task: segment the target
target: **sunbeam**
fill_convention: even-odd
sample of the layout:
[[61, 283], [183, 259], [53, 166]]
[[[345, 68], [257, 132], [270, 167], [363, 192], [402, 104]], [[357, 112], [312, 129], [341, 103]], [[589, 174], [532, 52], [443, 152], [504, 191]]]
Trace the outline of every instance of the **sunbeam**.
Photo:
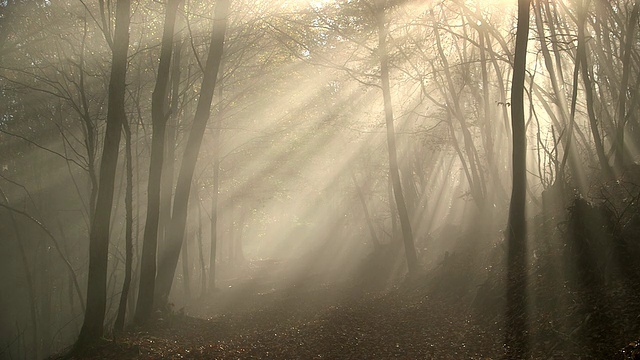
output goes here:
[[0, 359], [85, 358], [152, 359], [434, 358], [443, 359], [633, 358], [639, 352], [640, 272], [635, 261], [640, 255], [640, 176], [638, 130], [640, 1], [571, 1], [267, 0], [58, 2], [37, 0], [0, 1], [0, 311]]

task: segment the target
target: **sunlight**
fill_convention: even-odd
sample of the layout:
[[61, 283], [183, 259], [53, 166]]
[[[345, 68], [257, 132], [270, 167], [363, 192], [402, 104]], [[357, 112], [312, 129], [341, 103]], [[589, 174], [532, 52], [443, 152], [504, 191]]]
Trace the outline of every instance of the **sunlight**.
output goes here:
[[640, 5], [620, 2], [517, 2], [511, 1], [243, 0], [134, 2], [120, 0], [105, 2], [0, 1], [0, 288], [0, 321], [0, 358], [39, 360], [48, 357], [137, 359], [142, 358], [374, 358], [609, 358], [640, 349], [634, 334], [638, 312], [640, 179], [637, 107], [637, 72], [633, 65], [640, 52], [635, 36]]

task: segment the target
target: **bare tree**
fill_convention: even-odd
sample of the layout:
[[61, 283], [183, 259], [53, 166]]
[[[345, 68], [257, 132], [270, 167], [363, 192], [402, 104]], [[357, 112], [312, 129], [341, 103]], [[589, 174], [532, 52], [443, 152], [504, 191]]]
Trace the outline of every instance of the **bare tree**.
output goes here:
[[84, 322], [76, 344], [77, 348], [88, 344], [100, 338], [103, 333], [103, 325], [105, 316], [107, 291], [106, 286], [110, 222], [111, 218], [114, 190], [114, 185], [122, 127], [125, 117], [125, 85], [129, 39], [130, 9], [131, 5], [130, 0], [118, 0], [117, 4], [110, 79], [109, 88], [109, 99], [106, 130], [99, 175], [99, 187], [96, 202], [96, 207], [90, 233], [88, 286], [87, 291], [87, 302]]
[[624, 154], [625, 150], [624, 143], [625, 131], [627, 116], [627, 102], [629, 77], [631, 77], [631, 69], [632, 65], [631, 56], [635, 34], [636, 34], [635, 28], [640, 12], [640, 1], [636, 0], [630, 15], [626, 33], [624, 39], [624, 55], [622, 61], [623, 67], [621, 77], [621, 82], [619, 92], [618, 105], [616, 113], [617, 127], [615, 142], [615, 170], [620, 173], [624, 167]]
[[156, 308], [162, 308], [166, 307], [182, 245], [184, 239], [190, 190], [198, 155], [211, 109], [211, 105], [221, 63], [230, 4], [230, 0], [218, 0], [215, 5], [214, 12], [214, 19], [206, 64], [204, 70], [203, 79], [195, 115], [185, 148], [177, 182], [166, 252], [158, 260], [158, 272], [156, 278]]
[[141, 268], [138, 299], [136, 307], [135, 321], [142, 323], [149, 319], [153, 309], [153, 303], [155, 288], [157, 241], [158, 241], [158, 224], [160, 209], [160, 192], [165, 142], [166, 124], [169, 116], [166, 105], [170, 73], [170, 67], [174, 41], [174, 32], [177, 10], [181, 0], [172, 0], [167, 3], [160, 58], [158, 68], [156, 84], [152, 96], [152, 120], [153, 132], [148, 187], [148, 201], [141, 262]]
[[126, 146], [125, 150], [126, 154], [126, 183], [125, 206], [126, 210], [125, 241], [125, 272], [117, 315], [114, 325], [114, 331], [122, 331], [124, 328], [125, 318], [127, 307], [127, 303], [132, 277], [133, 249], [133, 167], [132, 144], [132, 136], [129, 124], [125, 121], [123, 124], [125, 135]]
[[511, 200], [507, 229], [508, 256], [506, 333], [507, 355], [508, 359], [526, 359], [528, 352], [527, 324], [526, 271], [526, 237], [525, 214], [526, 188], [526, 133], [524, 117], [524, 86], [529, 25], [530, 0], [519, 0], [516, 41], [511, 92], [511, 109], [513, 140], [513, 154], [512, 158], [513, 176]]
[[408, 268], [410, 274], [415, 274], [418, 270], [419, 266], [408, 211], [402, 190], [401, 181], [398, 168], [398, 162], [396, 144], [393, 112], [389, 76], [389, 64], [388, 55], [386, 47], [387, 37], [387, 33], [385, 16], [386, 0], [378, 0], [376, 3], [376, 16], [378, 31], [378, 48], [384, 105], [389, 162], [389, 173], [393, 189], [394, 196], [400, 220]]

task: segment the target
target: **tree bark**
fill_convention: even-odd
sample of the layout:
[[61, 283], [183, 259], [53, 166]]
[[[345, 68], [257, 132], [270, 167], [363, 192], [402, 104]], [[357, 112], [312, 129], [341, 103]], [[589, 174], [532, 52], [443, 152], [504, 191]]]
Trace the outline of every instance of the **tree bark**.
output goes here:
[[[11, 222], [14, 229], [22, 263], [29, 296], [30, 321], [32, 327], [31, 338], [32, 342], [33, 356], [36, 358], [40, 358], [38, 342], [39, 335], [38, 324], [37, 308], [35, 303], [36, 299], [34, 287], [34, 283], [24, 246], [24, 239], [14, 215], [12, 211], [7, 209], [10, 215]], [[9, 200], [3, 190], [0, 187], [0, 194], [8, 206], [10, 206]]]
[[[164, 251], [166, 237], [168, 236], [168, 227], [171, 217], [171, 207], [173, 196], [173, 188], [175, 176], [175, 156], [177, 136], [177, 129], [179, 125], [179, 117], [180, 111], [179, 107], [180, 89], [182, 50], [184, 42], [183, 37], [180, 33], [184, 30], [184, 25], [181, 17], [176, 17], [175, 42], [171, 67], [171, 98], [169, 110], [169, 117], [166, 126], [165, 155], [161, 177], [160, 204], [158, 235], [158, 252]], [[177, 13], [183, 12], [184, 8], [184, 2], [181, 2]]]
[[640, 0], [636, 0], [627, 26], [627, 30], [625, 38], [622, 77], [619, 92], [618, 106], [616, 119], [617, 123], [617, 128], [615, 142], [615, 171], [619, 174], [623, 171], [624, 165], [624, 135], [626, 123], [626, 106], [629, 78], [631, 75], [631, 65], [632, 67], [631, 55], [635, 32], [635, 26], [638, 19], [640, 7]]
[[394, 196], [400, 220], [409, 274], [415, 274], [418, 270], [418, 261], [409, 217], [403, 193], [399, 174], [393, 113], [390, 87], [389, 70], [389, 63], [386, 44], [387, 31], [385, 21], [385, 8], [384, 1], [377, 1], [378, 8], [376, 15], [377, 19], [378, 35], [378, 49], [380, 60], [380, 66], [385, 115], [387, 140], [389, 160], [389, 173], [391, 178]]
[[[213, 184], [211, 206], [210, 235], [211, 238], [209, 266], [209, 272], [208, 287], [209, 291], [215, 291], [216, 285], [216, 264], [218, 236], [218, 207], [219, 177], [220, 173], [219, 169], [220, 163], [218, 154], [214, 154], [213, 169]], [[214, 151], [218, 152], [219, 129], [214, 129]]]
[[230, 4], [230, 0], [218, 0], [215, 5], [215, 14], [209, 51], [204, 71], [204, 75], [197, 107], [192, 126], [185, 148], [177, 182], [170, 227], [167, 252], [159, 260], [158, 274], [156, 278], [157, 284], [157, 307], [162, 308], [167, 304], [184, 236], [189, 196], [193, 175], [204, 133], [210, 114], [213, 95], [217, 81], [217, 76], [222, 57], [224, 41]]
[[[212, 164], [213, 168], [212, 185], [211, 211], [210, 228], [210, 242], [211, 244], [209, 258], [209, 283], [208, 287], [210, 291], [215, 291], [216, 285], [216, 265], [218, 234], [218, 218], [220, 175], [220, 152], [221, 132], [223, 112], [222, 110], [223, 90], [223, 82], [218, 85], [218, 98], [219, 103], [214, 126], [212, 143], [213, 149]], [[223, 68], [223, 64], [221, 63], [218, 76], [221, 78], [224, 73]]]
[[197, 204], [198, 208], [197, 215], [198, 219], [197, 240], [199, 257], [200, 269], [200, 280], [201, 286], [200, 293], [200, 297], [203, 297], [207, 292], [207, 280], [206, 275], [207, 277], [206, 267], [204, 257], [202, 239], [202, 216], [201, 209], [202, 205], [200, 202]]
[[590, 127], [596, 150], [597, 155], [601, 169], [606, 176], [610, 176], [612, 171], [605, 153], [603, 144], [598, 126], [597, 119], [595, 114], [594, 105], [593, 89], [591, 80], [588, 69], [588, 61], [586, 49], [586, 40], [584, 32], [585, 28], [586, 16], [587, 9], [584, 3], [580, 1], [578, 12], [578, 37], [577, 58], [580, 62], [581, 73], [584, 85], [586, 104]]
[[529, 27], [530, 0], [518, 0], [518, 18], [511, 95], [511, 109], [513, 140], [513, 155], [512, 159], [513, 177], [511, 200], [507, 229], [507, 239], [508, 249], [506, 330], [507, 359], [526, 359], [528, 354], [527, 306], [526, 289], [527, 282], [526, 275], [526, 237], [525, 214], [526, 188], [526, 134], [524, 114], [524, 85]]
[[128, 296], [130, 288], [132, 275], [133, 251], [133, 166], [131, 129], [128, 123], [124, 121], [123, 126], [125, 134], [126, 150], [126, 176], [127, 182], [126, 186], [125, 203], [126, 214], [125, 225], [125, 271], [117, 316], [114, 325], [114, 331], [121, 332], [124, 328], [125, 317], [126, 313]]
[[136, 307], [135, 322], [142, 323], [148, 320], [152, 313], [155, 288], [157, 244], [158, 240], [158, 227], [160, 208], [160, 192], [165, 141], [166, 123], [169, 115], [166, 110], [167, 95], [170, 73], [170, 66], [174, 40], [173, 42], [176, 14], [180, 0], [170, 0], [167, 4], [157, 79], [152, 96], [152, 129], [153, 133], [148, 185], [148, 199], [146, 220], [143, 241], [138, 299]]
[[108, 94], [109, 98], [106, 129], [99, 175], [99, 186], [95, 209], [89, 239], [89, 262], [87, 298], [84, 322], [76, 344], [78, 348], [99, 339], [103, 334], [103, 325], [106, 307], [106, 288], [108, 257], [109, 233], [113, 201], [114, 185], [122, 127], [126, 117], [124, 101], [125, 97], [127, 57], [129, 44], [130, 0], [117, 0], [114, 42], [112, 57], [112, 64]]

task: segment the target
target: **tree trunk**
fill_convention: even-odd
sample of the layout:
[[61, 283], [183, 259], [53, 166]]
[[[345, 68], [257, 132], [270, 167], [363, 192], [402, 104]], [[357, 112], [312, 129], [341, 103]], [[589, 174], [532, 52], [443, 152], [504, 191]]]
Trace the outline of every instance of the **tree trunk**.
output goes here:
[[227, 258], [228, 264], [228, 268], [232, 270], [235, 265], [235, 248], [236, 224], [235, 224], [237, 209], [233, 204], [225, 215], [225, 219], [228, 223], [228, 232], [226, 238]]
[[[499, 168], [495, 154], [495, 142], [493, 132], [493, 120], [497, 118], [494, 114], [490, 99], [490, 87], [486, 85], [489, 84], [489, 72], [487, 62], [485, 42], [485, 32], [483, 29], [484, 24], [480, 24], [476, 28], [478, 34], [482, 80], [482, 105], [484, 112], [484, 118], [482, 124], [485, 143], [485, 150], [489, 172], [493, 180], [493, 187], [498, 199], [502, 202], [507, 200], [507, 194], [500, 177]], [[478, 16], [480, 16], [480, 6], [477, 9]]]
[[202, 238], [202, 217], [201, 208], [202, 204], [200, 202], [197, 204], [198, 208], [197, 215], [198, 219], [197, 240], [198, 244], [200, 269], [201, 269], [200, 274], [201, 278], [200, 279], [201, 284], [200, 295], [202, 298], [207, 292], [206, 265], [205, 265], [203, 249]]
[[[458, 120], [462, 133], [467, 166], [470, 172], [469, 184], [475, 203], [479, 209], [483, 208], [485, 203], [486, 189], [484, 178], [479, 168], [480, 163], [477, 151], [473, 141], [472, 136], [464, 119], [464, 114], [461, 107], [450, 70], [447, 58], [442, 46], [439, 33], [438, 23], [434, 16], [434, 31], [436, 43], [441, 60], [443, 64], [443, 68], [447, 82], [447, 86], [450, 96], [447, 97], [445, 91], [441, 91], [452, 109], [452, 115]], [[461, 152], [459, 152], [460, 161], [464, 163], [465, 159]], [[455, 130], [451, 124], [452, 135]]]
[[[574, 177], [573, 180], [577, 182], [582, 193], [586, 191], [583, 180], [580, 176], [577, 156], [578, 150], [575, 144], [572, 140], [574, 130], [580, 131], [575, 128], [570, 108], [564, 88], [565, 82], [562, 64], [558, 44], [563, 40], [558, 38], [551, 10], [548, 3], [537, 3], [534, 7], [536, 26], [546, 69], [549, 75], [553, 91], [555, 95], [554, 103], [557, 107], [560, 113], [561, 124], [555, 124], [559, 128], [567, 129], [564, 144], [564, 152], [563, 159], [569, 160], [570, 170]], [[543, 5], [545, 6], [547, 23], [551, 36], [551, 43], [553, 52], [555, 56], [555, 67], [548, 47], [543, 25], [542, 10]], [[555, 180], [564, 182], [565, 174], [564, 169], [566, 160], [563, 161]], [[576, 83], [574, 75], [574, 86]]]
[[[166, 132], [165, 149], [165, 154], [161, 178], [161, 191], [158, 234], [158, 252], [162, 252], [166, 246], [165, 242], [169, 232], [168, 227], [171, 217], [171, 207], [173, 195], [173, 189], [175, 174], [175, 155], [177, 135], [177, 129], [179, 125], [179, 115], [180, 111], [179, 106], [182, 50], [183, 46], [183, 36], [179, 35], [184, 28], [183, 22], [181, 17], [176, 17], [175, 42], [175, 47], [173, 51], [173, 59], [171, 65], [171, 98]], [[177, 12], [183, 11], [185, 2], [181, 2]]]
[[247, 217], [247, 213], [246, 209], [241, 205], [238, 209], [239, 213], [238, 224], [237, 232], [234, 240], [232, 240], [234, 243], [234, 261], [237, 268], [243, 265], [245, 260], [244, 253], [243, 242], [244, 228]]
[[125, 271], [124, 278], [117, 315], [114, 326], [115, 332], [121, 332], [124, 328], [125, 317], [126, 313], [128, 296], [131, 283], [132, 274], [133, 252], [133, 184], [132, 144], [131, 131], [128, 123], [124, 121], [123, 126], [125, 132], [126, 152], [126, 177], [127, 181], [125, 199], [126, 218], [125, 231]]
[[526, 133], [524, 115], [524, 85], [529, 24], [530, 0], [518, 0], [518, 16], [516, 42], [511, 93], [511, 109], [513, 140], [513, 155], [512, 159], [513, 177], [511, 200], [507, 229], [508, 254], [506, 334], [507, 358], [512, 359], [527, 359], [528, 352], [526, 284], [526, 239], [525, 216], [526, 184]]
[[385, 115], [387, 140], [389, 160], [389, 171], [392, 183], [393, 191], [400, 220], [409, 274], [417, 273], [418, 267], [418, 263], [416, 250], [414, 244], [413, 234], [405, 201], [402, 191], [401, 182], [399, 174], [393, 114], [390, 86], [388, 56], [386, 46], [386, 41], [387, 33], [384, 14], [385, 10], [384, 1], [378, 1], [377, 17], [378, 37], [378, 49], [380, 60], [380, 66]]
[[[219, 216], [218, 211], [219, 196], [220, 176], [220, 147], [221, 137], [222, 117], [223, 83], [221, 82], [218, 87], [218, 110], [213, 130], [213, 137], [212, 141], [213, 151], [213, 155], [212, 164], [213, 168], [212, 189], [211, 208], [210, 231], [211, 245], [210, 249], [209, 270], [209, 283], [208, 287], [210, 291], [215, 291], [216, 273], [216, 263], [218, 236], [218, 220]], [[221, 63], [218, 76], [222, 78], [224, 72], [222, 63]]]
[[635, 32], [635, 26], [638, 19], [640, 7], [640, 0], [636, 0], [627, 26], [628, 26], [624, 39], [625, 41], [624, 48], [623, 67], [620, 87], [616, 120], [617, 122], [617, 128], [615, 142], [615, 171], [619, 174], [624, 170], [624, 135], [626, 123], [626, 105], [628, 89], [628, 82], [631, 75], [631, 68], [632, 66], [631, 55]]
[[[218, 211], [219, 173], [220, 175], [219, 166], [219, 154], [214, 154], [213, 171], [213, 184], [211, 206], [210, 235], [211, 238], [209, 266], [209, 283], [208, 285], [209, 291], [214, 291], [216, 287], [216, 263], [218, 236]], [[214, 152], [218, 150], [219, 129], [214, 129]]]
[[584, 30], [587, 10], [584, 3], [580, 1], [578, 12], [578, 37], [577, 58], [580, 62], [585, 94], [587, 111], [592, 135], [593, 138], [600, 167], [606, 176], [610, 176], [612, 172], [607, 159], [598, 126], [594, 108], [594, 101], [592, 84], [588, 69], [588, 61], [586, 49], [586, 40]]
[[392, 244], [397, 238], [398, 230], [397, 218], [396, 215], [397, 214], [396, 207], [394, 202], [393, 187], [391, 177], [388, 173], [387, 180], [387, 191], [390, 215], [391, 225], [391, 232], [390, 236]]
[[183, 243], [181, 254], [182, 271], [184, 296], [187, 301], [190, 301], [192, 297], [191, 292], [190, 282], [191, 282], [190, 278], [189, 240], [193, 234], [189, 229], [185, 229], [185, 235], [186, 239]]
[[[38, 342], [39, 335], [38, 326], [37, 308], [35, 303], [36, 299], [34, 287], [34, 283], [24, 246], [25, 242], [23, 238], [15, 216], [11, 210], [7, 209], [13, 226], [24, 271], [25, 278], [29, 295], [30, 320], [32, 328], [31, 336], [33, 355], [36, 358], [40, 358]], [[10, 206], [9, 200], [3, 190], [0, 187], [0, 194], [8, 206]]]
[[79, 348], [98, 339], [102, 336], [106, 304], [106, 285], [108, 257], [109, 231], [113, 201], [114, 185], [122, 126], [126, 116], [125, 111], [125, 85], [128, 48], [129, 44], [130, 0], [117, 0], [114, 42], [112, 54], [112, 66], [108, 93], [109, 97], [106, 130], [99, 175], [99, 186], [95, 209], [89, 239], [89, 262], [87, 298], [84, 322], [76, 344]]
[[180, 0], [170, 0], [167, 4], [157, 79], [152, 96], [152, 127], [153, 131], [148, 186], [148, 198], [147, 211], [143, 242], [138, 300], [136, 307], [135, 322], [142, 323], [147, 321], [152, 313], [155, 288], [157, 243], [158, 239], [158, 227], [160, 207], [160, 191], [165, 140], [166, 123], [169, 115], [166, 110], [166, 104], [170, 70], [176, 14]]
[[[184, 296], [189, 300], [192, 298], [191, 287], [191, 275], [190, 271], [191, 269], [189, 251], [189, 243], [199, 229], [195, 228], [192, 232], [189, 228], [185, 232], [186, 239], [183, 243], [181, 258], [182, 265], [183, 285]], [[196, 223], [192, 220], [199, 215], [199, 204], [200, 202], [199, 189], [197, 185], [198, 181], [194, 179], [191, 191], [191, 208], [190, 206], [191, 213], [189, 218], [191, 219], [191, 225]]]
[[230, 0], [218, 0], [215, 5], [215, 15], [208, 55], [204, 71], [200, 95], [191, 130], [185, 148], [177, 182], [170, 227], [167, 252], [158, 261], [159, 266], [156, 279], [158, 288], [157, 293], [158, 307], [163, 308], [167, 303], [184, 237], [190, 188], [197, 159], [204, 133], [210, 114], [210, 109], [217, 80], [217, 76], [221, 61], [229, 9]]

